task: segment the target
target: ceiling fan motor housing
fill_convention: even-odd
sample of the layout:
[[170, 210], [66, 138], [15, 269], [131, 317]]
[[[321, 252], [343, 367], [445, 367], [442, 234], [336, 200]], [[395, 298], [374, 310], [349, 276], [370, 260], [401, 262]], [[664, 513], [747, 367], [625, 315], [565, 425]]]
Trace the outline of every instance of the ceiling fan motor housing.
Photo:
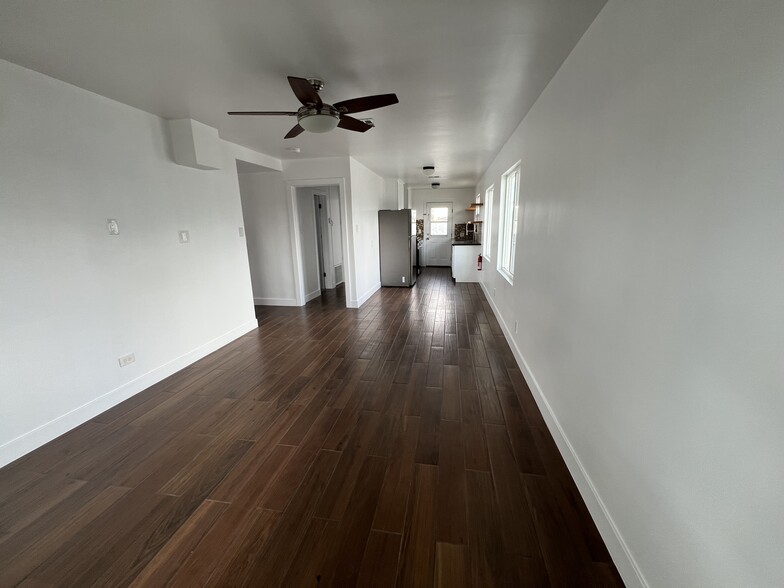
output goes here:
[[297, 112], [298, 123], [306, 130], [310, 132], [319, 133], [327, 132], [335, 128], [338, 124], [340, 120], [340, 112], [332, 106], [324, 103], [320, 108], [315, 106], [303, 106]]

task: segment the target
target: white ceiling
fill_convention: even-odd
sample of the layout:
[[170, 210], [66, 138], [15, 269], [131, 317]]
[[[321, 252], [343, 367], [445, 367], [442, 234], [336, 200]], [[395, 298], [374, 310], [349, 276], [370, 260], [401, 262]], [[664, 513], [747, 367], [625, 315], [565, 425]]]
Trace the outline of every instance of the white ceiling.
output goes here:
[[[221, 137], [281, 159], [350, 155], [382, 175], [422, 184], [421, 165], [435, 163], [442, 186], [473, 186], [607, 0], [355, 0], [1, 0], [0, 5], [0, 57], [165, 118], [192, 118], [219, 129]], [[364, 95], [397, 92], [400, 104], [359, 115], [373, 118], [377, 127], [363, 134], [337, 129], [321, 136], [307, 133], [286, 141], [282, 138], [296, 121], [290, 117], [228, 117], [227, 110], [296, 110], [298, 103], [286, 82], [286, 75], [323, 78], [327, 84], [321, 96], [329, 103]], [[298, 155], [285, 150], [294, 146], [302, 148]]]

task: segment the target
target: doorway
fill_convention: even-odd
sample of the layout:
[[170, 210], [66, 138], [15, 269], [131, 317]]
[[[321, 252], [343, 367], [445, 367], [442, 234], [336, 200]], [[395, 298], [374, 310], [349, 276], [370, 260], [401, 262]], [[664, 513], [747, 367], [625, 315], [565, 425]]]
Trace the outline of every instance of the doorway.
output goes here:
[[296, 187], [295, 196], [297, 227], [297, 247], [301, 263], [302, 298], [305, 303], [318, 297], [325, 291], [333, 290], [343, 283], [343, 254], [341, 210], [338, 186]]
[[428, 202], [424, 211], [425, 223], [425, 258], [427, 266], [451, 266], [452, 240], [452, 202]]

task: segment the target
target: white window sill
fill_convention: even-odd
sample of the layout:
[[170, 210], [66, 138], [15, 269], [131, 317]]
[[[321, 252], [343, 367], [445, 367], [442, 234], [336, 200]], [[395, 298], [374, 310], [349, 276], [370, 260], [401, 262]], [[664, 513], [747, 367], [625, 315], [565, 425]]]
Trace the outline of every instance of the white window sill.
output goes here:
[[501, 276], [502, 276], [508, 281], [510, 285], [513, 285], [513, 280], [514, 276], [508, 272], [508, 271], [501, 267], [496, 268]]

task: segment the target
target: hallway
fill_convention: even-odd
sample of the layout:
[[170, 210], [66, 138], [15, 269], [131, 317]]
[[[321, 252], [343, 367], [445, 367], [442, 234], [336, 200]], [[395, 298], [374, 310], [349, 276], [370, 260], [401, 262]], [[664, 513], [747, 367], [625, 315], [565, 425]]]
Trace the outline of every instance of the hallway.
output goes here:
[[256, 307], [260, 328], [0, 470], [0, 585], [46, 586], [357, 585], [374, 586], [618, 586], [623, 585], [562, 460], [478, 284], [452, 284], [448, 268], [426, 269], [413, 289], [381, 289], [359, 310], [345, 309], [345, 299], [333, 291], [301, 308]]

